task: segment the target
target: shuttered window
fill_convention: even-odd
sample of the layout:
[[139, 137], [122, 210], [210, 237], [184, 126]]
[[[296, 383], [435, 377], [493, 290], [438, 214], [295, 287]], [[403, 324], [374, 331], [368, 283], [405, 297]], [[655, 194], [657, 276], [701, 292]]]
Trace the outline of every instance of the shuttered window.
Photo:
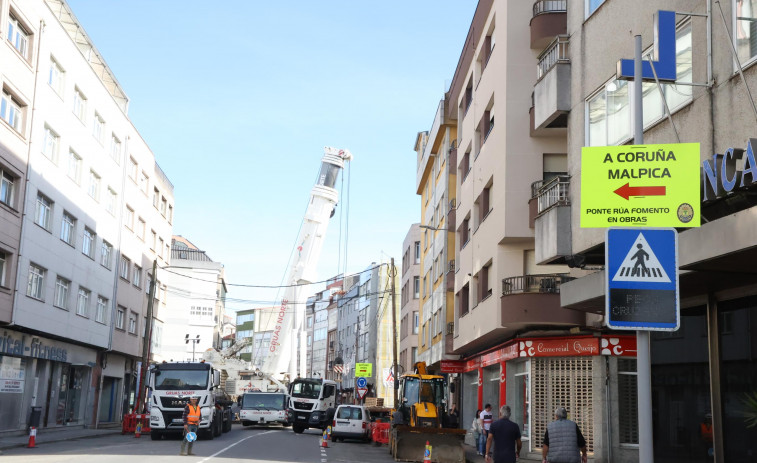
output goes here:
[[636, 359], [630, 358], [618, 358], [618, 394], [619, 416], [619, 438], [621, 444], [639, 444], [638, 416], [637, 376], [636, 367]]
[[549, 422], [553, 421], [555, 409], [560, 406], [565, 407], [568, 412], [568, 418], [577, 423], [586, 440], [589, 453], [593, 451], [593, 425], [594, 419], [592, 403], [592, 357], [557, 357], [553, 358], [540, 358], [532, 359], [531, 404], [533, 429], [532, 440], [532, 449], [541, 448], [543, 438]]

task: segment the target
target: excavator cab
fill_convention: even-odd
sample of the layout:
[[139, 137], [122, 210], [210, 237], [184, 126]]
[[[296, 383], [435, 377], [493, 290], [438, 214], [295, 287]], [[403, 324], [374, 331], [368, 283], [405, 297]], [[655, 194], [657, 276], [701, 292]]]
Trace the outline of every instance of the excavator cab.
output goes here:
[[414, 427], [441, 427], [442, 417], [446, 411], [445, 396], [445, 385], [443, 377], [430, 375], [406, 375], [403, 380], [401, 393], [402, 403], [400, 410], [406, 423]]

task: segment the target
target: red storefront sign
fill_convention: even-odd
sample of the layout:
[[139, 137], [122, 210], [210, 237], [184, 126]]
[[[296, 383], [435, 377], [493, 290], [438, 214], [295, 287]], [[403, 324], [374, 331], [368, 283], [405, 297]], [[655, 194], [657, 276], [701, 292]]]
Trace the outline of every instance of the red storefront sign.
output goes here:
[[601, 355], [620, 356], [636, 357], [637, 353], [636, 336], [609, 336], [607, 337], [602, 337], [600, 341]]
[[462, 361], [454, 360], [441, 360], [440, 365], [440, 369], [442, 373], [461, 373], [465, 372], [466, 362]]
[[599, 342], [598, 338], [590, 337], [592, 338], [562, 338], [519, 341], [520, 357], [541, 357], [564, 356], [584, 356], [599, 355]]
[[513, 359], [518, 357], [518, 346], [516, 342], [512, 344], [488, 353], [481, 356], [481, 366], [489, 366], [497, 364], [501, 362]]

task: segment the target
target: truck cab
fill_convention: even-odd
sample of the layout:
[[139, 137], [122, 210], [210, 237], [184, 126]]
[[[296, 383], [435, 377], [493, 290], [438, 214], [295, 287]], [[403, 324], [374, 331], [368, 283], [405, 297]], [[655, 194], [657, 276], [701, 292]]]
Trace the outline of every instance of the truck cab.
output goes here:
[[183, 433], [183, 411], [191, 396], [195, 395], [199, 397], [198, 403], [201, 413], [199, 431], [210, 439], [230, 430], [232, 422], [231, 409], [231, 401], [220, 388], [220, 372], [207, 363], [164, 363], [152, 365], [149, 370], [148, 385], [150, 393], [149, 405], [151, 436], [152, 440], [159, 440], [165, 433]]
[[286, 426], [290, 424], [288, 404], [289, 404], [289, 397], [286, 393], [278, 392], [246, 392], [241, 397], [240, 419], [243, 426], [257, 425], [280, 424]]
[[309, 428], [326, 429], [333, 419], [336, 406], [336, 396], [337, 386], [334, 381], [312, 378], [297, 378], [289, 385], [290, 405], [290, 414], [294, 433], [300, 433]]

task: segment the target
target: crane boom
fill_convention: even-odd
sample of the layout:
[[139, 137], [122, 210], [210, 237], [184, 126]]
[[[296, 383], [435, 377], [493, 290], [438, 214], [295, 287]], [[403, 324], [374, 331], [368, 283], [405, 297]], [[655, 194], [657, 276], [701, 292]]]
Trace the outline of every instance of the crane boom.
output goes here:
[[286, 288], [277, 314], [269, 348], [269, 353], [261, 369], [265, 375], [282, 381], [291, 380], [298, 376], [297, 365], [297, 340], [299, 335], [300, 353], [302, 360], [299, 370], [299, 376], [305, 377], [305, 343], [303, 326], [305, 315], [305, 304], [298, 300], [299, 290], [298, 285], [308, 284], [315, 280], [316, 268], [322, 249], [329, 221], [338, 200], [338, 193], [335, 187], [339, 172], [344, 168], [346, 162], [352, 160], [352, 154], [347, 150], [325, 147], [318, 179], [311, 191], [310, 200], [296, 244], [296, 249], [287, 273]]

